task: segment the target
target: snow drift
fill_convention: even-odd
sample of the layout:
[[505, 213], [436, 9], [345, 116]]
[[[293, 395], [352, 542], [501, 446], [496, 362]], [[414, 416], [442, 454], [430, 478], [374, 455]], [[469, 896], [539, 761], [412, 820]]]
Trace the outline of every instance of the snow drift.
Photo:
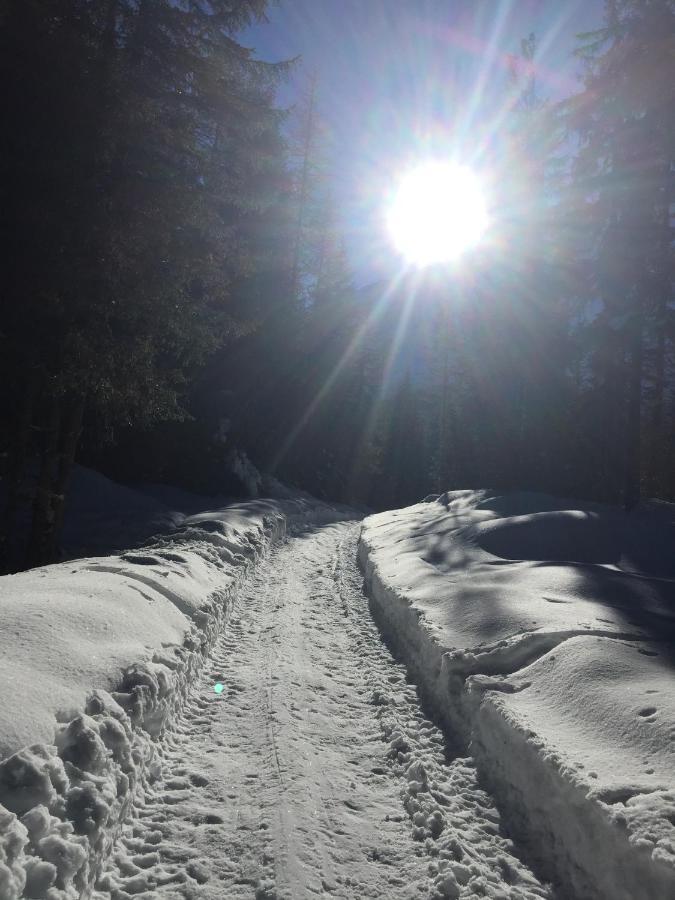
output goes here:
[[675, 526], [667, 508], [628, 515], [605, 507], [532, 494], [494, 495], [484, 491], [455, 491], [408, 508], [372, 516], [364, 522], [359, 551], [374, 614], [386, 635], [405, 659], [459, 747], [470, 743], [484, 780], [498, 798], [506, 821], [544, 877], [553, 879], [574, 897], [661, 900], [675, 895], [675, 557]]
[[[139, 549], [121, 555], [82, 559], [0, 578], [0, 683], [4, 689], [0, 710], [0, 899], [26, 897], [55, 899], [88, 896], [123, 822], [138, 795], [157, 773], [155, 742], [184, 701], [186, 692], [229, 614], [234, 593], [246, 573], [289, 528], [350, 517], [350, 513], [303, 498], [253, 501], [175, 519], [175, 528]], [[153, 512], [153, 504], [138, 498], [137, 507]]]

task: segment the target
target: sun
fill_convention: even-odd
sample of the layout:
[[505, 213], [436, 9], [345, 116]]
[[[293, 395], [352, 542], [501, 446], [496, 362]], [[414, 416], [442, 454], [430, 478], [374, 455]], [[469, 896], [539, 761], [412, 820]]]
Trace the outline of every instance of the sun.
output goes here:
[[439, 161], [424, 163], [403, 177], [390, 205], [387, 215], [388, 228], [396, 247], [409, 264], [419, 267], [454, 261], [481, 239], [488, 225], [488, 217], [485, 199], [479, 178], [471, 169], [461, 165]]

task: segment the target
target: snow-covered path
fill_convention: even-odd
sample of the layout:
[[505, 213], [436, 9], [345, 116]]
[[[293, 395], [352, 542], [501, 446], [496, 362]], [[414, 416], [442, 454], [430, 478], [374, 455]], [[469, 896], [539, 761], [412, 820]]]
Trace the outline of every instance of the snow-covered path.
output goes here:
[[[392, 658], [370, 616], [355, 561], [358, 525], [344, 523], [311, 530], [275, 549], [242, 589], [229, 622], [181, 717], [161, 748], [162, 773], [123, 835], [111, 864], [98, 886], [97, 897], [279, 898], [301, 898], [319, 895], [347, 898], [486, 897], [515, 898], [549, 897], [549, 893], [514, 854], [514, 847], [499, 832], [499, 816], [489, 796], [478, 787], [471, 759], [446, 760], [443, 737], [421, 710], [415, 689], [406, 680], [404, 668]], [[225, 686], [221, 695], [213, 691], [218, 681]]]

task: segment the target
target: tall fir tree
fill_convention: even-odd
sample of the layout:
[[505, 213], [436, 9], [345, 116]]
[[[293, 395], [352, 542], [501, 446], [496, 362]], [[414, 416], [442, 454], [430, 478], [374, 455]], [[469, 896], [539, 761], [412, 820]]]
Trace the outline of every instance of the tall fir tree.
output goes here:
[[[673, 295], [672, 205], [675, 200], [675, 184], [672, 174], [675, 157], [675, 134], [672, 111], [675, 107], [675, 5], [667, 0], [607, 0], [604, 28], [585, 36], [580, 52], [587, 65], [584, 91], [568, 103], [568, 121], [580, 143], [574, 169], [575, 202], [580, 232], [589, 250], [579, 252], [586, 257], [591, 296], [602, 305], [592, 324], [593, 334], [591, 368], [601, 414], [596, 439], [604, 449], [603, 459], [608, 476], [607, 495], [621, 498], [629, 510], [639, 502], [646, 466], [644, 457], [645, 391], [650, 333], [656, 338], [654, 358], [653, 423], [662, 428], [666, 342]], [[662, 436], [652, 436], [658, 445]]]
[[104, 3], [29, 0], [7, 5], [0, 40], [6, 101], [3, 105], [3, 239], [7, 259], [2, 327], [5, 420], [14, 439], [7, 447], [4, 543], [11, 542], [17, 506], [35, 451], [41, 461], [33, 493], [32, 531], [26, 561], [32, 565], [54, 558], [68, 479], [84, 417], [93, 413], [121, 423], [180, 415], [180, 393], [190, 372], [225, 339], [247, 327], [251, 314], [234, 296], [235, 286], [262, 265], [255, 248], [261, 223], [274, 200], [283, 165], [279, 112], [274, 107], [274, 87], [284, 68], [257, 61], [234, 37], [236, 30], [265, 14], [263, 0], [170, 2], [166, 0], [110, 0]]

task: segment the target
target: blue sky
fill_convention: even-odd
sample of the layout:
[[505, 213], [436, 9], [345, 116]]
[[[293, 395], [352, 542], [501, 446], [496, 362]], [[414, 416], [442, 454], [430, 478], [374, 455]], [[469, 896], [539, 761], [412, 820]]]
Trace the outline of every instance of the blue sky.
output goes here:
[[273, 60], [301, 57], [293, 77], [280, 92], [280, 104], [292, 106], [311, 71], [318, 74], [320, 107], [327, 128], [329, 152], [353, 265], [361, 282], [383, 275], [394, 264], [382, 230], [382, 208], [398, 172], [416, 158], [455, 148], [470, 161], [487, 129], [497, 130], [507, 75], [507, 56], [518, 52], [521, 38], [534, 31], [539, 44], [538, 81], [541, 94], [555, 101], [575, 91], [579, 65], [572, 55], [576, 34], [597, 27], [601, 21], [603, 0], [280, 0], [269, 9], [269, 24], [254, 26], [242, 38], [262, 59]]

